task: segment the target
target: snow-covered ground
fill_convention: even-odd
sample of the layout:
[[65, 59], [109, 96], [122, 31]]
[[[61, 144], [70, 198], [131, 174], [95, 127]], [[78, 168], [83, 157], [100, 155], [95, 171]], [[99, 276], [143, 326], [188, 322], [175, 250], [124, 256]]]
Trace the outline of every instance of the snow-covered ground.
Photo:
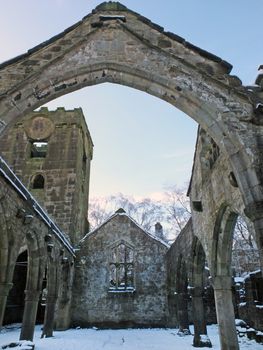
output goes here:
[[[35, 333], [34, 342], [37, 350], [115, 350], [119, 349], [126, 350], [172, 350], [176, 349], [189, 350], [193, 350], [192, 343], [193, 338], [191, 335], [182, 337], [177, 336], [178, 329], [133, 329], [111, 330], [83, 329], [71, 329], [66, 331], [54, 332], [54, 337], [50, 338], [40, 339], [41, 331], [41, 327], [37, 325]], [[19, 327], [14, 327], [11, 329], [3, 329], [0, 333], [0, 346], [18, 340], [20, 331]], [[263, 346], [244, 337], [239, 339], [240, 349], [263, 350]], [[218, 330], [216, 325], [208, 326], [208, 333], [213, 345], [213, 350], [220, 349], [218, 334]]]

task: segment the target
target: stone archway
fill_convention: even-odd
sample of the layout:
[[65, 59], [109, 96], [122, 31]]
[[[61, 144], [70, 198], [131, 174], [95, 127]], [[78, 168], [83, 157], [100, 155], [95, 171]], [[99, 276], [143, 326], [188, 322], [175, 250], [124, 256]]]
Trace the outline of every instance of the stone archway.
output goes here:
[[218, 213], [217, 218], [215, 223], [214, 232], [212, 252], [212, 260], [211, 272], [212, 276], [227, 276], [231, 277], [232, 273], [231, 268], [232, 244], [232, 237], [238, 214], [232, 211], [228, 206], [222, 205]]
[[233, 232], [238, 215], [229, 208], [228, 206], [222, 205], [218, 213], [214, 231], [211, 273], [212, 275], [214, 291], [217, 318], [219, 326], [219, 333], [222, 348], [238, 348], [238, 342], [236, 334], [234, 308], [232, 298], [232, 275], [231, 271], [232, 241]]
[[35, 232], [28, 231], [26, 235], [26, 240], [28, 248], [28, 269], [26, 285], [25, 294], [25, 301], [23, 317], [22, 326], [20, 336], [20, 340], [32, 340], [34, 333], [34, 328], [36, 320], [40, 294], [42, 290], [42, 283], [44, 274], [45, 264], [44, 262], [45, 258], [43, 253], [44, 251], [43, 247], [44, 245], [43, 239], [41, 236], [41, 241]]
[[24, 307], [24, 292], [26, 284], [27, 270], [27, 257], [28, 259], [27, 249], [20, 253], [17, 257], [15, 267], [13, 272], [12, 287], [8, 295], [3, 324], [20, 323], [22, 322], [23, 311]]
[[199, 239], [195, 236], [193, 239], [190, 260], [190, 273], [191, 289], [190, 289], [192, 300], [193, 323], [194, 325], [194, 335], [193, 346], [198, 347], [212, 347], [211, 342], [207, 334], [207, 324], [203, 297], [204, 295], [204, 276], [206, 260], [205, 252], [203, 248], [202, 244]]
[[1, 235], [0, 244], [0, 327], [2, 327], [5, 312], [6, 308], [6, 304], [9, 293], [13, 286], [13, 276], [17, 258], [17, 253], [19, 249], [19, 245], [16, 239], [16, 235], [15, 226], [11, 219], [6, 215], [8, 212], [8, 208], [4, 203], [0, 203], [0, 237]]
[[[62, 33], [30, 50], [25, 54], [0, 65], [0, 117], [3, 126], [16, 120], [20, 116], [33, 110], [41, 105], [58, 97], [86, 86], [107, 82], [121, 84], [135, 88], [156, 96], [172, 104], [197, 121], [211, 136], [223, 151], [227, 154], [249, 210], [262, 200], [263, 194], [257, 147], [254, 141], [247, 138], [246, 131], [258, 134], [255, 124], [259, 117], [253, 112], [259, 98], [244, 88], [238, 78], [229, 75], [231, 65], [219, 58], [187, 42], [183, 39], [173, 34], [165, 32], [160, 26], [154, 24], [149, 20], [129, 10], [119, 3], [110, 2], [99, 5], [92, 13], [76, 24]], [[249, 157], [253, 152], [254, 158]], [[240, 168], [245, 170], [240, 172]]]

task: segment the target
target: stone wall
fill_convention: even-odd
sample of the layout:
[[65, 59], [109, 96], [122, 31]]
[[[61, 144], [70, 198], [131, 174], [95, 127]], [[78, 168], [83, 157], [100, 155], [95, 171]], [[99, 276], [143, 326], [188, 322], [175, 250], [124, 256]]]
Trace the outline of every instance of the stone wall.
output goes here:
[[[210, 269], [213, 273], [217, 274], [216, 270], [222, 268], [215, 263], [220, 260], [224, 265], [225, 271], [219, 273], [227, 274], [231, 269], [232, 236], [235, 222], [235, 220], [239, 214], [246, 218], [244, 214], [244, 204], [242, 198], [241, 193], [227, 156], [204, 130], [199, 129], [191, 182], [188, 192], [190, 197], [192, 214], [193, 228], [193, 232], [200, 240], [203, 246], [208, 264]], [[219, 254], [227, 254], [228, 261], [223, 262], [221, 257], [218, 261]], [[225, 222], [221, 219], [225, 216]]]
[[[166, 244], [145, 232], [129, 217], [123, 213], [117, 213], [100, 227], [86, 236], [82, 242], [77, 257], [73, 296], [72, 313], [72, 325], [77, 326], [83, 326], [96, 325], [102, 327], [147, 326], [165, 326], [167, 322], [167, 305], [165, 255], [168, 248]], [[133, 263], [134, 281], [132, 276], [126, 289], [124, 284], [117, 287], [110, 283], [111, 278], [110, 273], [111, 252], [121, 243], [126, 244], [133, 252]]]
[[[50, 316], [50, 305], [55, 303], [58, 296], [58, 308], [60, 304], [61, 294], [60, 286], [61, 272], [66, 265], [70, 267], [74, 265], [74, 252], [73, 248], [63, 233], [34, 199], [24, 186], [7, 165], [0, 156], [0, 233], [1, 237], [0, 244], [0, 327], [5, 316], [5, 322], [21, 322], [23, 316], [21, 339], [32, 339], [37, 312], [43, 288], [47, 287], [46, 312]], [[43, 313], [39, 320], [43, 322]], [[64, 311], [64, 317], [68, 316]]]

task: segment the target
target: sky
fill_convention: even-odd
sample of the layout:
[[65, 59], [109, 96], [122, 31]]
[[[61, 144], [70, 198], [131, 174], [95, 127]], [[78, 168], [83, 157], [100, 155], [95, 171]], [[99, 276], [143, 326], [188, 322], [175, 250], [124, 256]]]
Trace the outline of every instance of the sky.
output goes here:
[[[124, 86], [109, 84], [103, 84], [83, 89], [55, 100], [47, 104], [51, 110], [61, 106], [70, 109], [82, 106], [94, 143], [94, 155], [91, 172], [90, 196], [104, 196], [120, 192], [137, 197], [150, 197], [158, 199], [165, 187], [175, 185], [181, 187], [190, 180], [197, 126], [195, 122], [174, 107], [165, 102], [147, 94]], [[262, 35], [262, 26], [263, 0], [199, 0], [150, 0], [122, 0], [122, 4], [164, 27], [168, 31], [173, 32], [190, 42], [224, 59], [233, 65], [232, 73], [242, 79], [244, 85], [254, 84], [258, 66], [263, 63]], [[47, 0], [43, 1], [29, 0], [2, 0], [0, 16], [0, 63], [18, 55], [57, 34], [81, 19], [102, 2], [95, 0]]]

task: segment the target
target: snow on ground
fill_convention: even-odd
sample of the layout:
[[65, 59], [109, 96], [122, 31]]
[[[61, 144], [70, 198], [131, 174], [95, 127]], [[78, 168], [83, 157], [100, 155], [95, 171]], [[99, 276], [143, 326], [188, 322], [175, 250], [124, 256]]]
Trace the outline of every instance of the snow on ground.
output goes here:
[[[176, 349], [187, 350], [193, 350], [192, 343], [193, 337], [192, 335], [181, 337], [177, 335], [178, 329], [133, 329], [111, 330], [83, 329], [71, 329], [66, 331], [54, 332], [54, 337], [50, 338], [40, 339], [41, 333], [41, 326], [37, 326], [35, 332], [34, 342], [36, 346], [36, 350], [116, 350], [172, 350]], [[4, 328], [0, 333], [0, 346], [19, 339], [20, 327]], [[244, 337], [239, 339], [240, 349], [263, 350], [263, 346]], [[208, 326], [208, 333], [213, 345], [213, 350], [220, 350], [217, 325]]]

